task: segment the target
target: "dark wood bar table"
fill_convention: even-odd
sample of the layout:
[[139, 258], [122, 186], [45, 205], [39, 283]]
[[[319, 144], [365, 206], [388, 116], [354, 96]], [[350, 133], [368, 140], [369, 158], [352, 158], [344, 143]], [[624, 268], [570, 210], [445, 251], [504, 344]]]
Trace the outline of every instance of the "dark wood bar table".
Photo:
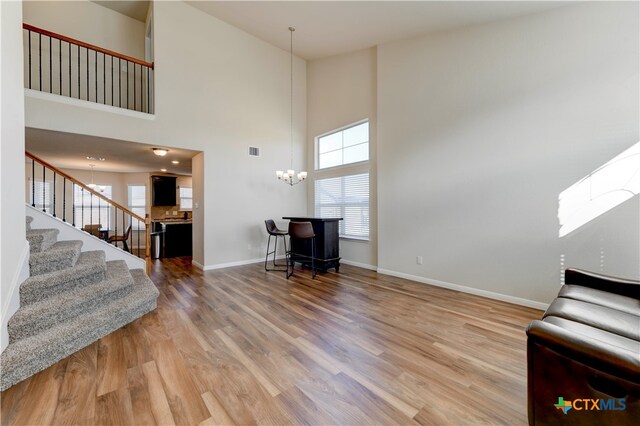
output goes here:
[[[283, 217], [283, 219], [298, 222], [311, 222], [315, 234], [316, 268], [324, 272], [333, 267], [339, 273], [340, 262], [339, 245], [339, 222], [343, 218], [323, 218], [301, 217]], [[312, 252], [310, 241], [298, 240], [290, 238], [291, 250], [295, 253], [299, 253], [310, 257]], [[296, 262], [302, 263], [308, 266], [312, 265], [310, 259], [301, 257], [297, 258], [294, 255], [293, 260]]]

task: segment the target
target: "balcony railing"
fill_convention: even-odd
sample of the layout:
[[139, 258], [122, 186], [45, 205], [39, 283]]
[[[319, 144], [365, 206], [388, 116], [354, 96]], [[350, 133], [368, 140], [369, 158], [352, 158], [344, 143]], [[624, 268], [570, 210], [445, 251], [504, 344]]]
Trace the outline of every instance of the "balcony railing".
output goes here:
[[40, 91], [145, 113], [153, 113], [154, 63], [140, 60], [27, 24], [23, 24], [25, 44], [25, 87]]
[[150, 221], [148, 213], [144, 218], [121, 205], [29, 152], [25, 152], [26, 159], [26, 199], [30, 201], [30, 205], [77, 228], [85, 231], [138, 257], [145, 259], [148, 273], [150, 254]]

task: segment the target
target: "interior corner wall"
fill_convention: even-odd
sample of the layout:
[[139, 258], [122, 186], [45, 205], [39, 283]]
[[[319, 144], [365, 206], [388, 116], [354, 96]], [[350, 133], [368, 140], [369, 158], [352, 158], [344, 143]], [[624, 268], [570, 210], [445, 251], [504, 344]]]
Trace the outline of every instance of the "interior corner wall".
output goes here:
[[[204, 163], [204, 153], [200, 153], [192, 158], [192, 173], [193, 185], [192, 196], [193, 208], [192, 212], [193, 232], [192, 244], [193, 252], [193, 262], [204, 267], [206, 264], [204, 259], [205, 247], [205, 240], [202, 232], [195, 231], [204, 229], [204, 214], [205, 208], [204, 204], [205, 200], [205, 187], [206, 183]], [[216, 203], [211, 203], [212, 207]]]
[[2, 319], [0, 349], [4, 349], [8, 343], [8, 335], [6, 329], [7, 320], [19, 306], [18, 287], [24, 276], [23, 266], [28, 259], [29, 250], [25, 235], [24, 192], [16, 189], [16, 178], [24, 175], [24, 111], [22, 29], [22, 4], [18, 1], [13, 2], [1, 1], [0, 6], [0, 50], [2, 54], [0, 61], [0, 217], [0, 299]]
[[60, 1], [29, 1], [23, 2], [24, 22], [31, 25], [123, 54], [139, 59], [145, 59], [145, 23], [137, 20], [88, 0]]
[[[308, 62], [307, 69], [307, 161], [310, 178], [308, 182], [308, 195], [307, 208], [309, 212], [314, 212], [314, 184], [317, 174], [314, 169], [315, 136], [364, 119], [369, 119], [370, 127], [370, 160], [368, 166], [355, 172], [369, 172], [370, 176], [370, 237], [369, 241], [363, 241], [340, 239], [340, 254], [343, 259], [357, 264], [373, 266], [377, 266], [377, 202], [376, 145], [377, 137], [376, 124], [377, 120], [376, 99], [376, 47]], [[324, 174], [323, 177], [332, 177]]]
[[[378, 110], [379, 268], [421, 278], [546, 303], [550, 302], [561, 286], [561, 268], [575, 266], [631, 278], [640, 278], [640, 205], [638, 195], [565, 237], [559, 239], [558, 194], [639, 140], [639, 39], [638, 2], [594, 2], [569, 5], [542, 13], [378, 46]], [[423, 256], [424, 265], [417, 265], [416, 256]]]
[[[65, 101], [64, 97], [26, 96], [26, 126], [34, 128], [89, 135], [163, 146], [191, 149], [203, 152], [204, 181], [201, 208], [202, 222], [194, 212], [194, 231], [200, 234], [203, 241], [202, 266], [213, 267], [248, 262], [263, 258], [267, 234], [264, 225], [264, 219], [293, 215], [306, 215], [306, 185], [291, 187], [284, 185], [276, 179], [274, 171], [288, 167], [291, 156], [290, 141], [290, 54], [183, 2], [158, 1], [153, 4], [155, 115], [148, 120], [120, 113], [89, 108]], [[306, 99], [306, 62], [294, 56], [294, 142], [293, 153], [294, 169], [305, 167]], [[248, 146], [260, 147], [260, 157], [248, 156]], [[285, 27], [283, 37], [289, 37]], [[194, 194], [198, 191], [194, 179]]]

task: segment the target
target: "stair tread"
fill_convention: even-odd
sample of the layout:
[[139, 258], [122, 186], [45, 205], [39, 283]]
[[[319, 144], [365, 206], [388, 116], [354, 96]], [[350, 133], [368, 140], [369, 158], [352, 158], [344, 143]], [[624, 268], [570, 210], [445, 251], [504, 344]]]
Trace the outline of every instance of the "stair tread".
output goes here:
[[130, 271], [134, 281], [131, 293], [121, 298], [112, 301], [89, 313], [60, 324], [33, 336], [10, 343], [0, 357], [0, 365], [1, 377], [0, 390], [4, 390], [10, 386], [44, 369], [65, 357], [103, 337], [154, 309], [159, 292], [155, 286], [142, 270], [137, 269]]
[[57, 294], [39, 301], [19, 308], [9, 321], [9, 333], [11, 341], [30, 336], [35, 333], [59, 322], [66, 321], [88, 309], [93, 310], [103, 305], [106, 297], [124, 292], [133, 285], [133, 278], [124, 260], [106, 262], [107, 271], [105, 279], [97, 283]]
[[66, 241], [59, 241], [54, 244], [46, 250], [42, 252], [32, 254], [30, 258], [30, 263], [32, 259], [39, 263], [48, 261], [49, 258], [54, 259], [63, 256], [70, 251], [80, 250], [83, 244], [81, 240], [68, 240]]
[[74, 266], [80, 254], [83, 243], [79, 240], [70, 240], [66, 241], [59, 241], [42, 251], [31, 254], [29, 261], [30, 271], [31, 276], [38, 275]]
[[54, 228], [44, 228], [40, 229], [32, 229], [27, 231], [26, 233], [27, 239], [32, 238], [44, 238], [51, 235], [57, 236], [59, 234], [59, 230]]
[[85, 276], [91, 275], [101, 271], [106, 272], [106, 268], [105, 255], [104, 251], [97, 250], [95, 251], [89, 251], [81, 253], [75, 265], [72, 267], [42, 274], [31, 276], [21, 284], [20, 289], [21, 293], [32, 292], [41, 289], [45, 289], [57, 286], [73, 280], [81, 279]]

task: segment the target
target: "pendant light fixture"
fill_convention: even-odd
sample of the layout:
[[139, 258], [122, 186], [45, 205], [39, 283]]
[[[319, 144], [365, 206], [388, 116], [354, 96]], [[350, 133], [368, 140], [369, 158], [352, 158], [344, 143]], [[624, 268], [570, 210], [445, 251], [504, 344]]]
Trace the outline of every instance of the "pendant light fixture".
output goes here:
[[297, 174], [293, 168], [293, 33], [296, 29], [293, 27], [289, 27], [290, 35], [290, 153], [291, 157], [290, 162], [290, 169], [284, 171], [280, 170], [276, 171], [277, 178], [287, 184], [292, 186], [306, 180], [307, 176], [307, 171], [302, 171]]
[[90, 164], [91, 172], [91, 183], [86, 185], [93, 190], [96, 190], [96, 187], [100, 192], [104, 192], [106, 188], [105, 186], [101, 185], [99, 186], [94, 183], [94, 170], [95, 164]]

